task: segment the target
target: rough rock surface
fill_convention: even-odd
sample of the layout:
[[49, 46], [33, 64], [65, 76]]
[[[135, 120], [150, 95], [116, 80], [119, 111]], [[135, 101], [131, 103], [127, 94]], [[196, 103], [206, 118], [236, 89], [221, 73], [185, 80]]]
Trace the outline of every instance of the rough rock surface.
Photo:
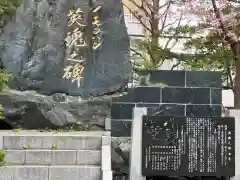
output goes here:
[[18, 90], [33, 90], [47, 95], [51, 95], [55, 93], [64, 93], [75, 96], [80, 95], [88, 96], [91, 95], [96, 96], [117, 90], [128, 80], [131, 75], [131, 65], [129, 59], [129, 40], [124, 20], [122, 3], [121, 0], [100, 0], [95, 2], [103, 5], [100, 15], [102, 38], [102, 44], [99, 51], [95, 54], [92, 62], [87, 60], [87, 64], [84, 70], [84, 82], [80, 89], [69, 80], [62, 79], [64, 64], [66, 60], [66, 44], [65, 40], [68, 29], [68, 19], [67, 15], [70, 8], [74, 7], [83, 7], [87, 5], [88, 1], [82, 0], [24, 0], [20, 7], [17, 9], [16, 14], [13, 19], [6, 24], [0, 37], [0, 55], [2, 63], [6, 70], [13, 74], [12, 87]]
[[47, 128], [52, 129], [66, 128], [66, 130], [73, 128], [72, 130], [78, 130], [74, 128], [80, 128], [79, 130], [104, 130], [105, 126], [105, 119], [110, 117], [111, 105], [111, 101], [109, 97], [96, 98], [91, 100], [81, 100], [76, 97], [71, 97], [64, 94], [55, 94], [52, 96], [47, 96], [39, 94], [34, 91], [22, 91], [24, 92], [9, 90], [7, 90], [0, 93], [0, 102], [4, 107], [5, 121], [9, 124], [14, 128], [33, 129], [43, 129]]

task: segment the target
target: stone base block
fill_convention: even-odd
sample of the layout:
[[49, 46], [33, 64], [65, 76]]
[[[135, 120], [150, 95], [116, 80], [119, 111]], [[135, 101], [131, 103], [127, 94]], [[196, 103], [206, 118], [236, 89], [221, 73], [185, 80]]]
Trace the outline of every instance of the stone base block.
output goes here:
[[64, 136], [44, 136], [44, 134], [41, 136], [3, 136], [3, 148], [5, 149], [12, 150], [33, 149], [50, 149], [54, 146], [55, 146], [60, 150], [100, 150], [101, 148], [101, 136], [97, 137], [85, 136], [68, 136], [67, 134]]
[[34, 180], [100, 180], [101, 178], [101, 168], [96, 166], [49, 166], [51, 167], [43, 166], [3, 166], [5, 167], [0, 167], [0, 179], [3, 180], [27, 180], [29, 179]]
[[8, 165], [78, 165], [101, 165], [101, 151], [93, 150], [6, 150], [5, 153], [5, 160]]

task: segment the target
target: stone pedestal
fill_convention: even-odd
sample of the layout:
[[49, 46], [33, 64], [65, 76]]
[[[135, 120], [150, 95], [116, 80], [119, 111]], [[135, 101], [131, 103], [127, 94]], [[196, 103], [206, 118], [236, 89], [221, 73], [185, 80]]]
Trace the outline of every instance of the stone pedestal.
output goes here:
[[134, 108], [133, 111], [132, 133], [132, 145], [130, 155], [130, 180], [146, 180], [146, 177], [142, 176], [141, 170], [142, 160], [142, 151], [141, 153], [142, 145], [142, 116], [147, 114], [147, 108]]

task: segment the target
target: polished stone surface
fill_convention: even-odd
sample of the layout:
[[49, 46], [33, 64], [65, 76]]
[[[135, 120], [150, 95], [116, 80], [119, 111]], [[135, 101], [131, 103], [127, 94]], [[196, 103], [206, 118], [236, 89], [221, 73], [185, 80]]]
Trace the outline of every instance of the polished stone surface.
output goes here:
[[112, 98], [112, 102], [135, 102], [135, 88], [129, 88], [128, 87], [127, 92], [122, 93], [121, 95], [116, 97]]
[[148, 81], [144, 83], [150, 86], [152, 85], [155, 86], [181, 86], [185, 86], [185, 71], [178, 71], [160, 70], [146, 70], [148, 71], [144, 71], [141, 73], [139, 74], [142, 75], [144, 77], [148, 77], [150, 78], [146, 79]]
[[136, 104], [136, 107], [147, 107], [147, 111], [148, 115], [157, 115], [155, 116], [162, 115], [167, 115], [165, 116], [171, 115], [180, 116], [184, 116], [185, 112], [185, 105], [175, 104], [151, 104], [144, 103], [140, 104]]
[[111, 126], [112, 130], [111, 132], [111, 136], [116, 137], [130, 137], [131, 135], [131, 130], [132, 122], [131, 118], [130, 120], [116, 120], [112, 119]]
[[134, 89], [135, 97], [135, 102], [141, 102], [156, 103], [160, 103], [161, 97], [161, 88], [157, 87], [138, 87]]
[[189, 87], [214, 87], [221, 88], [222, 86], [222, 72], [204, 71], [187, 71], [186, 74], [186, 85]]
[[187, 105], [186, 108], [186, 116], [221, 116], [221, 105]]
[[[148, 115], [162, 115], [185, 116], [221, 116], [221, 103], [222, 99], [221, 92], [221, 72], [180, 71], [156, 70], [150, 70], [142, 73], [141, 75], [146, 77], [149, 83], [139, 87], [129, 89], [127, 95], [114, 99], [113, 102], [121, 102], [122, 103], [117, 105], [113, 103], [112, 116], [116, 121], [120, 119], [132, 119], [132, 109], [136, 104], [136, 107], [147, 107]], [[128, 128], [121, 126], [121, 134], [130, 134], [130, 132], [122, 132], [124, 131], [128, 131]], [[127, 123], [131, 125], [131, 122]], [[187, 87], [192, 86], [194, 87]]]
[[135, 108], [135, 104], [130, 104], [118, 103], [114, 103], [112, 104], [111, 113], [111, 118], [114, 119], [131, 119], [132, 117], [132, 110], [134, 106]]
[[161, 88], [159, 87], [137, 87], [135, 88], [128, 88], [127, 92], [125, 93], [121, 96], [113, 98], [113, 102], [141, 102], [156, 103], [160, 103], [161, 101]]
[[210, 102], [210, 89], [208, 88], [186, 88], [165, 87], [162, 91], [162, 102], [165, 103], [176, 103], [193, 104], [209, 104]]
[[211, 104], [222, 104], [222, 89], [218, 88], [211, 88]]
[[183, 71], [173, 70], [175, 71], [167, 70], [146, 70], [139, 72], [139, 73], [142, 85], [149, 86], [166, 86], [185, 87], [214, 87], [218, 88], [222, 87], [222, 72], [216, 71]]
[[[136, 104], [136, 107], [147, 107], [147, 111], [148, 115], [152, 115], [156, 116], [160, 115], [167, 116], [221, 116], [221, 105], [196, 105], [190, 104], [192, 105], [171, 104], [147, 104], [141, 103], [143, 104]], [[111, 130], [112, 136], [119, 137], [127, 137], [131, 135], [132, 114], [131, 114], [131, 118], [124, 118], [122, 117], [126, 117], [124, 111], [122, 111], [118, 113], [123, 115], [118, 115], [122, 118], [118, 118], [112, 119], [111, 124]], [[130, 117], [130, 112], [128, 109], [128, 113], [129, 113], [127, 117]], [[133, 107], [131, 107], [131, 113], [132, 113]], [[127, 106], [123, 107], [127, 109]], [[126, 105], [130, 105], [128, 104], [123, 104]]]

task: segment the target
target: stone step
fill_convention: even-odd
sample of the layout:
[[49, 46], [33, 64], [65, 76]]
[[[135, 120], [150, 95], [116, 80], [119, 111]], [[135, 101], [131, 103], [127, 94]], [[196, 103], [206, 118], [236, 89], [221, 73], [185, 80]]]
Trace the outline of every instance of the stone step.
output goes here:
[[101, 178], [101, 168], [97, 166], [66, 166], [27, 166], [23, 165], [25, 166], [4, 166], [0, 167], [0, 179], [3, 180], [100, 180]]
[[95, 150], [5, 150], [5, 157], [4, 159], [7, 165], [101, 165], [101, 151]]
[[110, 133], [108, 132], [97, 132], [93, 131], [93, 132], [88, 131], [84, 132], [49, 132], [27, 131], [22, 131], [20, 130], [19, 132], [5, 131], [1, 131], [0, 134], [0, 147], [9, 150], [37, 149], [46, 149], [50, 150], [51, 148], [55, 147], [59, 150], [100, 150], [101, 148], [101, 138], [103, 135], [107, 135]]

